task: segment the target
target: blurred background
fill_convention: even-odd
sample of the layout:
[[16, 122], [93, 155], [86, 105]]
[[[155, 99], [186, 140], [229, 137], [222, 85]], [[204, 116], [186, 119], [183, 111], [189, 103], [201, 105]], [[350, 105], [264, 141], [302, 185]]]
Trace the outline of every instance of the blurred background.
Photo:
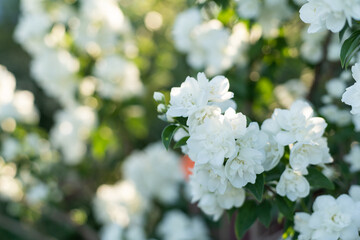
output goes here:
[[[0, 180], [0, 239], [123, 239], [130, 240], [153, 239], [235, 239], [228, 216], [224, 216], [220, 222], [214, 223], [191, 204], [186, 184], [186, 169], [191, 163], [178, 152], [166, 151], [159, 143], [162, 129], [167, 125], [158, 118], [157, 105], [153, 99], [154, 90], [162, 92], [168, 101], [170, 87], [178, 86], [188, 77], [204, 70], [209, 78], [220, 74], [228, 77], [237, 107], [253, 121], [261, 122], [270, 116], [275, 107], [288, 108], [294, 100], [301, 98], [310, 100], [319, 113], [329, 121], [328, 136], [333, 136], [335, 131], [342, 129], [342, 137], [329, 139], [333, 155], [342, 156], [349, 150], [347, 146], [358, 136], [352, 136], [354, 128], [360, 130], [359, 121], [351, 117], [347, 108], [339, 101], [351, 75], [341, 71], [339, 62], [340, 42], [337, 36], [326, 33], [308, 35], [298, 16], [299, 4], [305, 1], [264, 1], [259, 9], [247, 12], [241, 1], [107, 0], [0, 0], [0, 113], [1, 137]], [[260, 225], [246, 239], [259, 239]], [[279, 226], [273, 226], [270, 231], [279, 237]]]

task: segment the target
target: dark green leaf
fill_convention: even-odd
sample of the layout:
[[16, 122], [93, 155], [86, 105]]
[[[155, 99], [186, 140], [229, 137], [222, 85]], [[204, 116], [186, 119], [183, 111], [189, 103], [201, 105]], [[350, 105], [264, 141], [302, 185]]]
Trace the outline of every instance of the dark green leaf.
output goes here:
[[256, 199], [260, 202], [262, 201], [262, 199], [264, 188], [264, 175], [262, 174], [258, 174], [256, 178], [256, 182], [253, 184], [249, 183], [244, 187], [247, 189], [254, 195]]
[[312, 187], [316, 189], [321, 188], [330, 189], [328, 190], [333, 190], [335, 187], [332, 181], [329, 180], [321, 171], [314, 167], [310, 167], [309, 169], [308, 167], [308, 175], [305, 176], [308, 181]]
[[339, 37], [340, 41], [342, 41], [344, 34], [348, 28], [348, 24], [346, 23], [342, 30], [339, 32]]
[[257, 204], [253, 201], [246, 201], [242, 207], [238, 210], [235, 223], [235, 233], [238, 240], [240, 240], [255, 221], [257, 217], [256, 212]]
[[342, 68], [343, 67], [347, 68], [348, 65], [353, 56], [355, 55], [360, 48], [360, 31], [357, 31], [353, 33], [352, 34], [347, 40], [346, 39], [342, 46], [340, 56]]
[[293, 218], [294, 213], [295, 203], [292, 202], [286, 198], [281, 196], [277, 195], [275, 200], [276, 202], [276, 204], [280, 212], [288, 219], [292, 220]]
[[169, 146], [174, 134], [178, 128], [178, 126], [174, 125], [167, 125], [169, 126], [165, 127], [162, 133], [162, 139], [163, 145], [164, 145], [167, 150]]
[[183, 117], [177, 117], [176, 116], [175, 121], [184, 126], [187, 126], [187, 118]]
[[269, 201], [263, 201], [257, 208], [257, 215], [260, 221], [265, 227], [269, 227], [270, 224], [272, 219], [271, 216], [272, 205], [271, 204]]
[[186, 143], [189, 138], [189, 136], [185, 136], [187, 137], [184, 137], [177, 142], [174, 146], [174, 149], [178, 148], [186, 144]]

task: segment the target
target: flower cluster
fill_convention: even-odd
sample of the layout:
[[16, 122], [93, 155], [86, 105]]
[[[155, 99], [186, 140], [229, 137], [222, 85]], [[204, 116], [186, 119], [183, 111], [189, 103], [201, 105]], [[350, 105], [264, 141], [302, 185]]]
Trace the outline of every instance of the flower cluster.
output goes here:
[[175, 46], [179, 51], [187, 54], [187, 62], [194, 68], [199, 70], [203, 68], [208, 75], [215, 75], [227, 70], [235, 64], [240, 64], [244, 62], [245, 54], [249, 35], [245, 25], [239, 23], [233, 27], [232, 32], [227, 28], [223, 26], [221, 22], [217, 20], [205, 21], [203, 16], [200, 10], [196, 8], [191, 8], [179, 14], [176, 18], [173, 29], [173, 34]]
[[322, 117], [313, 117], [313, 110], [309, 104], [302, 100], [298, 100], [293, 104], [289, 110], [275, 109], [272, 118], [265, 120], [262, 126], [263, 130], [268, 131], [272, 133], [277, 143], [283, 146], [289, 146], [290, 152], [289, 165], [281, 176], [276, 188], [278, 194], [282, 196], [287, 196], [290, 200], [294, 201], [298, 198], [306, 197], [309, 193], [310, 189], [309, 183], [303, 175], [309, 174], [307, 168], [310, 165], [320, 165], [332, 162], [326, 138], [322, 137], [327, 125]]
[[34, 123], [38, 121], [38, 113], [36, 108], [34, 105], [34, 97], [32, 93], [28, 91], [24, 90], [15, 90], [16, 84], [15, 77], [4, 66], [0, 65], [0, 122], [2, 122], [2, 126], [6, 126], [12, 123], [16, 125], [15, 121], [18, 121], [26, 123]]
[[[276, 109], [271, 119], [267, 119], [260, 128], [256, 122], [251, 122], [248, 126], [245, 115], [238, 113], [231, 107], [224, 108], [233, 96], [233, 93], [229, 92], [229, 80], [222, 76], [217, 76], [209, 81], [203, 73], [199, 73], [196, 79], [189, 77], [178, 87], [171, 88], [170, 97], [170, 104], [165, 106], [167, 119], [176, 121], [180, 118], [187, 118], [186, 125], [181, 125], [182, 136], [187, 138], [185, 152], [195, 163], [190, 180], [190, 185], [193, 201], [199, 201], [198, 205], [206, 213], [213, 216], [215, 220], [221, 216], [224, 210], [242, 206], [245, 199], [244, 187], [248, 184], [255, 184], [258, 174], [272, 169], [277, 166], [284, 153], [284, 146], [290, 145], [290, 164], [282, 174], [276, 188], [277, 193], [294, 201], [299, 197], [304, 197], [309, 194], [310, 186], [303, 174], [307, 174], [307, 168], [309, 164], [317, 165], [332, 162], [326, 139], [322, 137], [327, 123], [321, 118], [313, 116], [313, 109], [304, 101], [296, 101], [289, 110]], [[159, 103], [163, 97], [155, 96]]]
[[360, 215], [360, 186], [355, 185], [350, 188], [349, 195], [343, 194], [336, 198], [329, 195], [324, 195], [317, 197], [313, 205], [313, 212], [312, 214], [301, 212], [296, 213], [294, 220], [295, 220], [295, 230], [300, 233], [299, 239], [303, 240], [320, 239], [332, 240], [345, 239], [359, 239]]
[[157, 230], [159, 235], [162, 239], [171, 240], [207, 240], [209, 239], [206, 227], [203, 222], [201, 218], [197, 217], [191, 218], [187, 216], [182, 212], [178, 210], [173, 210], [166, 213], [162, 220], [159, 224]]
[[[99, 96], [104, 99], [110, 99], [116, 101], [122, 101], [141, 94], [143, 89], [139, 71], [131, 59], [136, 57], [137, 49], [134, 43], [134, 39], [128, 19], [121, 10], [116, 0], [80, 0], [76, 5], [71, 1], [53, 2], [21, 0], [21, 15], [14, 36], [16, 41], [22, 45], [24, 49], [32, 55], [32, 59], [30, 72], [36, 82], [45, 92], [48, 96], [56, 99], [64, 107], [55, 114], [55, 125], [51, 131], [51, 143], [63, 153], [65, 163], [76, 164], [80, 162], [86, 152], [86, 144], [91, 132], [96, 128], [97, 117], [92, 108], [96, 107], [98, 103], [94, 97]], [[31, 105], [32, 97], [27, 93], [18, 92], [14, 101], [17, 107], [22, 106], [20, 111], [32, 111]]]
[[323, 29], [328, 29], [333, 32], [340, 32], [343, 27], [344, 27], [346, 22], [351, 26], [352, 24], [352, 19], [360, 20], [360, 2], [357, 0], [349, 0], [345, 1], [339, 0], [309, 0], [300, 8], [300, 17], [305, 23], [309, 23], [310, 25], [307, 32], [312, 33], [317, 32]]
[[[147, 147], [142, 151], [136, 151], [126, 158], [124, 162], [123, 172], [124, 180], [118, 182], [113, 185], [101, 185], [97, 190], [96, 196], [94, 199], [94, 210], [97, 221], [103, 224], [101, 235], [101, 240], [122, 239], [147, 239], [145, 231], [148, 214], [156, 208], [154, 201], [160, 203], [166, 206], [174, 206], [180, 195], [180, 184], [184, 182], [184, 176], [181, 170], [180, 158], [173, 152], [168, 151], [158, 142]], [[207, 239], [207, 231], [203, 221], [199, 218], [190, 219], [179, 211], [175, 210], [166, 214], [157, 227], [157, 234], [163, 239]], [[176, 225], [176, 231], [171, 230]], [[193, 228], [190, 232], [189, 228]]]
[[259, 0], [237, 0], [237, 11], [240, 18], [245, 19], [256, 19], [258, 23], [261, 27], [262, 33], [266, 38], [272, 37], [276, 37], [278, 34], [278, 29], [283, 22], [288, 19], [292, 16], [293, 12], [288, 2], [284, 0], [267, 0], [263, 1]]

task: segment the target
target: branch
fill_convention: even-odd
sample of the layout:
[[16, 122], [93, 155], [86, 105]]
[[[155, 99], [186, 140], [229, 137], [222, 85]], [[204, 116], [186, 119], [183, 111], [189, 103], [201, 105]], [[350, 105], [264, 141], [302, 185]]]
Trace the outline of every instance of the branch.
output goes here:
[[323, 47], [323, 56], [321, 60], [315, 67], [315, 74], [313, 82], [308, 95], [307, 98], [308, 100], [312, 102], [320, 82], [323, 69], [324, 66], [327, 60], [328, 50], [328, 46], [330, 42], [331, 38], [331, 32], [329, 32], [322, 47]]
[[55, 238], [50, 237], [38, 232], [29, 226], [25, 224], [3, 215], [0, 215], [0, 227], [5, 230], [21, 238], [21, 239], [36, 240], [55, 240]]

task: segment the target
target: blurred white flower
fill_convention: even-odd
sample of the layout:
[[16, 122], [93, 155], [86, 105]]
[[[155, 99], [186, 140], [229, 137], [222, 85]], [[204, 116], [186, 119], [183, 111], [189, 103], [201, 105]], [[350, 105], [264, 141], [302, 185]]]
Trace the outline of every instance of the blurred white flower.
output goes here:
[[65, 50], [48, 50], [39, 55], [36, 55], [31, 65], [31, 73], [37, 82], [46, 92], [50, 96], [58, 99], [63, 106], [67, 107], [74, 106], [76, 102], [75, 97], [75, 93], [77, 89], [77, 77], [76, 75], [79, 70], [79, 61], [73, 56]]
[[91, 108], [84, 106], [80, 106], [66, 109], [60, 111], [55, 114], [55, 126], [51, 129], [50, 136], [50, 141], [54, 147], [60, 149], [64, 157], [63, 159], [66, 164], [73, 165], [78, 164], [82, 159], [86, 152], [86, 142], [89, 137], [91, 132], [95, 127], [97, 121], [96, 116], [94, 112]]
[[346, 155], [344, 157], [344, 161], [350, 164], [350, 170], [351, 172], [355, 172], [360, 171], [360, 145], [358, 144], [352, 144], [350, 152]]
[[134, 96], [138, 96], [142, 93], [143, 87], [142, 83], [140, 80], [140, 74], [138, 69], [133, 63], [126, 60], [121, 57], [114, 55], [110, 56], [107, 56], [98, 60], [95, 65], [93, 72], [94, 76], [98, 79], [98, 89], [99, 95], [105, 98], [109, 98], [115, 100], [123, 100]]
[[167, 151], [160, 142], [149, 146], [142, 151], [135, 152], [126, 158], [123, 167], [123, 173], [126, 179], [133, 181], [141, 195], [147, 199], [151, 200], [155, 200], [155, 199], [167, 204], [172, 204], [179, 198], [179, 190], [180, 184], [184, 179], [181, 169], [179, 156], [171, 151]]
[[[124, 228], [134, 223], [138, 223], [142, 221], [142, 216], [147, 206], [147, 202], [141, 196], [132, 182], [128, 181], [122, 181], [116, 183], [113, 185], [102, 185], [97, 189], [95, 198], [93, 200], [93, 207], [95, 215], [97, 221], [103, 224], [116, 224]], [[114, 225], [112, 228], [114, 231]]]
[[167, 212], [159, 224], [156, 231], [157, 231], [159, 235], [162, 239], [171, 240], [207, 240], [209, 239], [208, 235], [208, 231], [204, 222], [198, 217], [190, 218], [183, 213], [178, 210], [173, 210], [168, 212]]

